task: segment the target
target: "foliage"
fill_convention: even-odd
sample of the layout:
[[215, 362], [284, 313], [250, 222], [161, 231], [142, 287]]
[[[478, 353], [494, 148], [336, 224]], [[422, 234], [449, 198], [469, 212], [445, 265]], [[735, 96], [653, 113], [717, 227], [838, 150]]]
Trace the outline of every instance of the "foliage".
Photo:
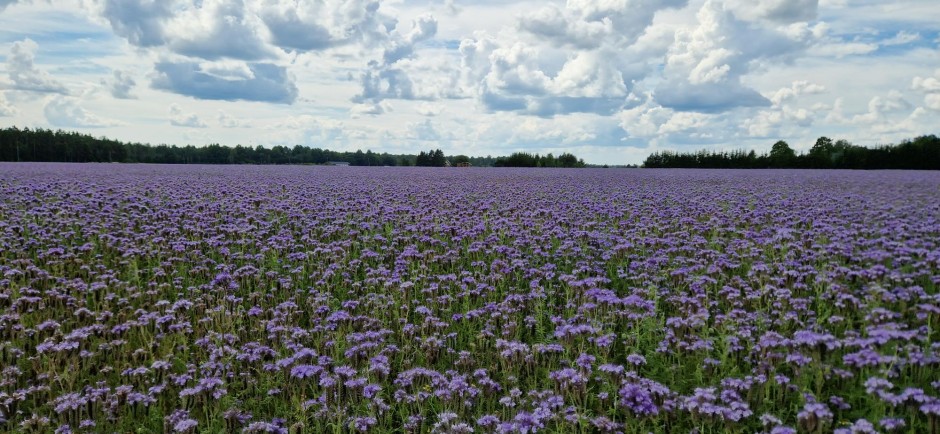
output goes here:
[[503, 157], [497, 158], [494, 164], [497, 167], [541, 167], [570, 168], [585, 167], [584, 161], [569, 153], [564, 153], [556, 158], [550, 153], [544, 156], [521, 152], [516, 152], [507, 157]]
[[667, 151], [653, 153], [644, 161], [644, 167], [653, 168], [805, 168], [828, 169], [901, 169], [940, 170], [940, 140], [934, 134], [904, 141], [895, 145], [886, 145], [870, 148], [853, 145], [845, 140], [834, 141], [825, 136], [818, 139], [807, 154], [797, 155], [785, 141], [779, 141], [774, 144], [769, 154], [758, 155], [753, 151], [711, 152], [703, 150], [693, 153], [679, 153]]
[[[354, 152], [340, 152], [298, 145], [291, 148], [286, 146], [275, 146], [271, 148], [238, 145], [231, 148], [214, 143], [204, 147], [129, 143], [72, 132], [11, 127], [0, 129], [0, 161], [33, 162], [105, 162], [183, 164], [258, 164], [262, 165], [311, 164], [325, 164], [333, 162], [346, 162], [353, 166], [412, 166], [445, 167], [449, 161], [441, 149], [423, 151], [416, 155], [396, 155], [358, 150]], [[482, 157], [469, 157], [462, 155], [453, 157], [477, 167], [493, 167], [499, 159], [490, 156]], [[564, 154], [564, 162], [548, 164], [544, 167], [583, 167], [583, 163], [571, 154]]]
[[445, 156], [442, 150], [438, 149], [427, 152], [427, 153], [423, 151], [418, 154], [415, 165], [421, 167], [444, 167], [448, 165], [448, 161]]

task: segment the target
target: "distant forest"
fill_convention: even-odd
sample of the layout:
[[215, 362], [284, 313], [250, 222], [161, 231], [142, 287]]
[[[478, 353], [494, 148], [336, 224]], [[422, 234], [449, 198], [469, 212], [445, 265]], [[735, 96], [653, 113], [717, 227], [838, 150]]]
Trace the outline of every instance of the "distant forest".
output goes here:
[[324, 164], [347, 163], [354, 166], [421, 166], [438, 167], [462, 165], [493, 167], [584, 167], [585, 163], [574, 155], [566, 153], [559, 156], [519, 153], [501, 157], [471, 157], [463, 155], [445, 156], [440, 149], [423, 151], [416, 155], [379, 153], [370, 151], [341, 152], [298, 145], [293, 147], [275, 146], [271, 148], [243, 146], [230, 147], [214, 144], [202, 147], [129, 143], [72, 132], [11, 127], [0, 129], [0, 161], [43, 162], [103, 162], [181, 164]]
[[[233, 147], [211, 144], [203, 147], [130, 143], [73, 132], [10, 127], [0, 129], [0, 161], [45, 162], [104, 162], [182, 164], [326, 164], [345, 163], [355, 166], [451, 166], [464, 165], [488, 167], [586, 167], [584, 161], [569, 153], [543, 155], [519, 152], [506, 156], [494, 157], [446, 156], [440, 149], [423, 151], [416, 155], [379, 153], [369, 151], [341, 152], [299, 145], [294, 146], [254, 147], [240, 145]], [[687, 153], [667, 151], [653, 153], [642, 163], [645, 168], [817, 168], [840, 169], [907, 169], [940, 170], [940, 138], [931, 135], [870, 148], [854, 145], [847, 141], [820, 137], [808, 152], [798, 154], [784, 141], [777, 141], [767, 154], [741, 150], [728, 152], [702, 151]]]
[[830, 169], [895, 169], [940, 170], [940, 139], [934, 135], [919, 137], [893, 145], [884, 145], [870, 148], [854, 145], [845, 140], [834, 141], [827, 137], [820, 137], [808, 153], [797, 154], [784, 140], [776, 142], [768, 154], [758, 154], [754, 151], [711, 152], [704, 150], [692, 153], [661, 152], [653, 153], [645, 161], [642, 167], [653, 168], [807, 168]]

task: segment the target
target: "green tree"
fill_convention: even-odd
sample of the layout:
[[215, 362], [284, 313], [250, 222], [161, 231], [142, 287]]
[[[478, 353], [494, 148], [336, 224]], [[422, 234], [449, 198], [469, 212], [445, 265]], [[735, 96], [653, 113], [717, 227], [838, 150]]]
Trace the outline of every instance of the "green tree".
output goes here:
[[810, 165], [815, 168], [826, 168], [832, 166], [832, 160], [831, 160], [834, 149], [833, 140], [825, 136], [823, 136], [818, 138], [816, 142], [809, 152]]
[[438, 149], [431, 153], [431, 166], [436, 167], [445, 167], [447, 163], [446, 158], [442, 150]]
[[570, 153], [562, 153], [557, 159], [558, 167], [572, 168], [577, 167], [585, 167], [584, 161], [579, 159], [574, 155]]
[[786, 141], [781, 140], [773, 144], [770, 154], [770, 163], [772, 167], [781, 168], [792, 167], [792, 165], [795, 161], [796, 157], [795, 151], [790, 147]]

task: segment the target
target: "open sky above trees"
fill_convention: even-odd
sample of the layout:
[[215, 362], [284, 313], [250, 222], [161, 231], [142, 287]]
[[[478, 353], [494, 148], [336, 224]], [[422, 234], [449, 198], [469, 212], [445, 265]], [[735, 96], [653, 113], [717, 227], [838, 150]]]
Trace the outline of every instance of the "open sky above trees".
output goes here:
[[936, 132], [940, 119], [940, 9], [934, 0], [792, 0], [536, 1], [204, 0], [0, 0], [0, 127], [60, 128], [129, 141], [178, 144], [306, 145], [342, 151], [361, 149], [400, 154], [440, 148], [447, 154], [574, 153], [589, 163], [637, 164], [652, 152], [743, 149], [767, 152], [776, 141], [785, 139], [796, 152], [807, 152], [820, 136], [839, 137], [857, 145], [873, 146]]

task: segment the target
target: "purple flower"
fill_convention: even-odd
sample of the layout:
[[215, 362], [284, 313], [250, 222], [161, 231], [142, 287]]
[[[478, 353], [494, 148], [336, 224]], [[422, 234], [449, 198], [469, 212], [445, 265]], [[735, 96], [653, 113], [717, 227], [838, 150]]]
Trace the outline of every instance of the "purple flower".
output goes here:
[[366, 432], [373, 426], [377, 424], [377, 419], [373, 417], [357, 417], [353, 420], [352, 425], [353, 429], [358, 432]]
[[297, 365], [292, 368], [290, 372], [290, 377], [301, 379], [311, 377], [318, 374], [323, 370], [319, 366], [311, 365]]
[[620, 405], [625, 407], [636, 415], [641, 416], [655, 415], [659, 414], [659, 409], [654, 402], [653, 397], [649, 389], [636, 384], [628, 383], [622, 386], [617, 394], [620, 396]]
[[193, 430], [198, 426], [198, 422], [196, 420], [187, 418], [179, 421], [174, 424], [173, 427], [174, 432], [180, 433], [184, 433], [189, 432]]

